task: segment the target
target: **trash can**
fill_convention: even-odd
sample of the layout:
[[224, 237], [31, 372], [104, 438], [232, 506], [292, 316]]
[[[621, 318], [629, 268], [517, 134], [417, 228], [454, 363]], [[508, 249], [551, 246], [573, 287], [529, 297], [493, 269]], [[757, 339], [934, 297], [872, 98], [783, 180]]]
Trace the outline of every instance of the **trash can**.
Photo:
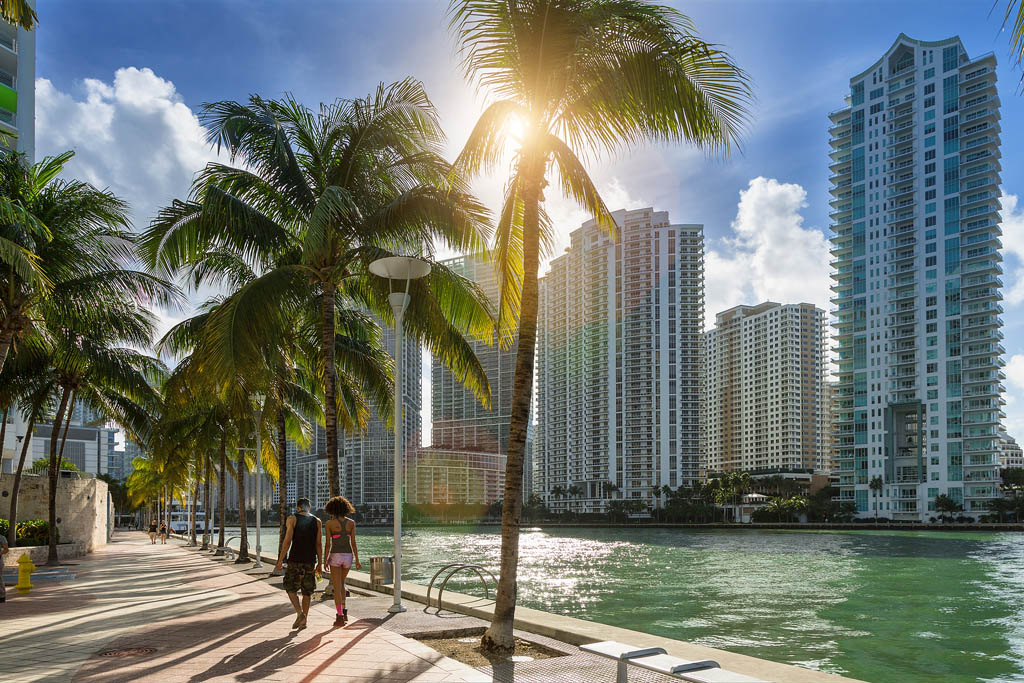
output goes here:
[[389, 556], [376, 556], [370, 558], [370, 580], [371, 586], [385, 585], [389, 585], [393, 583], [393, 558]]

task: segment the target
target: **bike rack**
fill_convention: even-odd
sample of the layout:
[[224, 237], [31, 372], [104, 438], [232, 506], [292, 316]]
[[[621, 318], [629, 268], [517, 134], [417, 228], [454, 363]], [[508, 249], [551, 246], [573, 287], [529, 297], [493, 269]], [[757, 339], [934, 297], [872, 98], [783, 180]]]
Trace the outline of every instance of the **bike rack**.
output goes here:
[[[240, 541], [242, 536], [235, 536], [227, 539], [225, 543], [223, 555], [226, 559], [230, 560], [237, 556], [237, 551], [229, 547], [231, 542], [232, 541], [237, 539]], [[216, 548], [214, 548], [215, 553]]]
[[464, 563], [451, 563], [444, 566], [436, 572], [428, 585], [428, 590], [426, 598], [427, 608], [430, 608], [430, 597], [433, 585], [440, 574], [449, 569], [451, 570], [442, 582], [439, 589], [438, 598], [437, 613], [441, 612], [443, 592], [449, 580], [458, 572], [464, 570], [472, 570], [476, 572], [484, 587], [485, 591], [485, 599], [490, 599], [489, 594], [489, 588], [483, 573], [486, 572], [491, 578], [497, 587], [498, 581], [492, 572], [479, 565]]

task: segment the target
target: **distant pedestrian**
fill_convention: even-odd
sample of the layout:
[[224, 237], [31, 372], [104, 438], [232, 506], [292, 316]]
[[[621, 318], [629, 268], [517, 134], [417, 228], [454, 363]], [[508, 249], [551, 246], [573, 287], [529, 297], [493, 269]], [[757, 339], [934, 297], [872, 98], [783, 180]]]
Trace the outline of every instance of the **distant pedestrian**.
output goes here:
[[8, 541], [4, 535], [0, 535], [0, 603], [6, 602], [6, 591], [2, 577], [4, 561], [4, 557], [9, 551]]
[[[320, 520], [309, 512], [310, 504], [308, 498], [299, 498], [296, 504], [297, 512], [287, 518], [285, 536], [275, 571], [280, 572], [286, 557], [288, 566], [283, 579], [283, 586], [297, 614], [293, 629], [305, 628], [312, 595], [316, 587], [316, 577], [322, 570], [323, 558], [320, 544], [321, 524]], [[297, 594], [301, 589], [302, 595], [301, 605]]]
[[357, 569], [361, 569], [355, 535], [355, 522], [347, 516], [355, 512], [355, 508], [345, 497], [337, 496], [329, 499], [324, 509], [331, 517], [324, 526], [324, 555], [330, 568], [334, 599], [337, 613], [335, 626], [345, 625], [348, 620], [345, 582], [348, 573], [354, 562]]
[[159, 533], [161, 544], [166, 544], [167, 539], [168, 535], [168, 530], [167, 526], [165, 522], [161, 522], [159, 529]]
[[151, 544], [156, 544], [157, 537], [158, 531], [158, 525], [155, 519], [151, 521], [149, 528], [149, 535], [151, 540]]

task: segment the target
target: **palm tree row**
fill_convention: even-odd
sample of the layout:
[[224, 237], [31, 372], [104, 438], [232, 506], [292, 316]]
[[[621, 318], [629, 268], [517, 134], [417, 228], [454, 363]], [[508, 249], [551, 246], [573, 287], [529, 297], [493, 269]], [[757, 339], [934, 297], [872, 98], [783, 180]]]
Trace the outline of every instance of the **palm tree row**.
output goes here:
[[[156, 388], [166, 371], [162, 363], [136, 350], [151, 345], [156, 322], [148, 306], [173, 304], [179, 296], [176, 287], [137, 268], [136, 237], [130, 232], [127, 206], [114, 195], [81, 182], [59, 177], [74, 154], [70, 152], [30, 165], [22, 154], [10, 153], [0, 157], [0, 349], [0, 400], [5, 411], [20, 410], [29, 424], [29, 434], [44, 422], [51, 422], [48, 444], [49, 564], [58, 563], [56, 505], [59, 477], [69, 424], [77, 404], [121, 425], [133, 438], [147, 439], [158, 398]], [[30, 438], [26, 438], [16, 468], [10, 515], [12, 526], [16, 521], [19, 489]]]

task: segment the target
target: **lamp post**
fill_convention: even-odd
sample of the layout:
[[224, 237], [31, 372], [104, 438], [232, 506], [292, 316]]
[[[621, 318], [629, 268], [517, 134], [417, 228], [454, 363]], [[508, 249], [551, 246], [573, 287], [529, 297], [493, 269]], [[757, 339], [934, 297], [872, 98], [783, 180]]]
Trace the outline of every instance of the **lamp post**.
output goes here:
[[[427, 276], [431, 269], [430, 264], [416, 258], [396, 256], [378, 259], [369, 265], [370, 273], [389, 279], [390, 290], [389, 299], [395, 318], [395, 344], [394, 447], [394, 477], [393, 510], [394, 529], [393, 590], [394, 602], [387, 612], [396, 613], [407, 611], [401, 601], [401, 545], [403, 442], [402, 437], [403, 415], [402, 385], [403, 349], [403, 315], [410, 301], [409, 286], [412, 280]], [[401, 286], [404, 280], [404, 291], [393, 291], [396, 285]]]
[[254, 396], [259, 407], [257, 412], [256, 431], [256, 534], [256, 557], [253, 569], [262, 568], [261, 555], [261, 516], [262, 498], [261, 437], [260, 424], [262, 420], [263, 407], [265, 399], [265, 395], [257, 392]]

